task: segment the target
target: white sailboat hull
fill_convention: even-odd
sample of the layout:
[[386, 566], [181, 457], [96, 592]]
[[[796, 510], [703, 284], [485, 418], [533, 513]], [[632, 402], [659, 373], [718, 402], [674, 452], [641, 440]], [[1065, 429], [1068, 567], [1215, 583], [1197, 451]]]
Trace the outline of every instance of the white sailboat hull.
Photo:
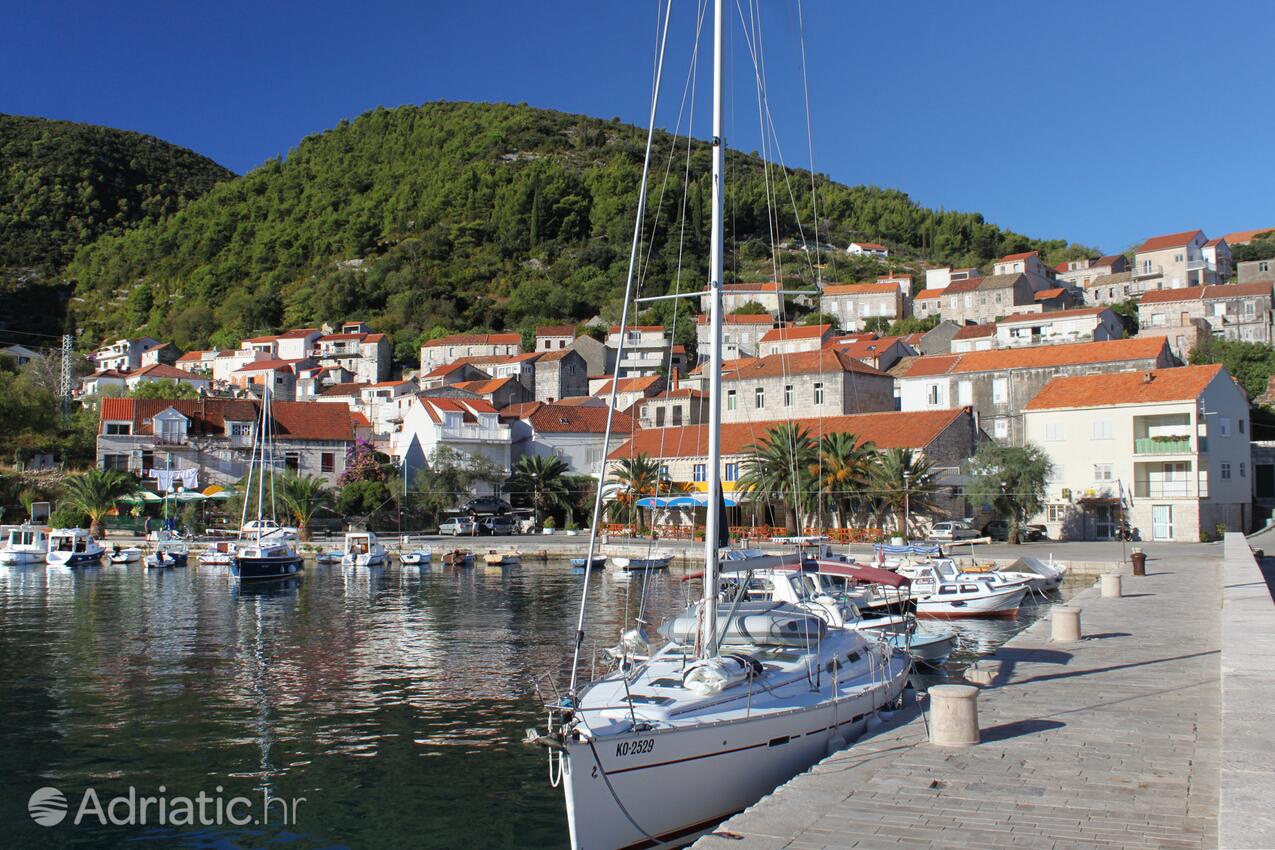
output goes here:
[[1014, 616], [1021, 604], [1027, 592], [1025, 584], [1008, 587], [984, 590], [977, 595], [971, 595], [963, 598], [945, 599], [934, 596], [922, 597], [917, 601], [917, 617], [951, 618], [999, 616]]
[[675, 846], [688, 843], [723, 819], [746, 808], [828, 755], [832, 738], [852, 740], [863, 733], [870, 718], [900, 695], [907, 676], [895, 675], [850, 697], [751, 717], [604, 737], [593, 742], [568, 740], [563, 758], [564, 780], [572, 847], [578, 850], [609, 850], [613, 848]]

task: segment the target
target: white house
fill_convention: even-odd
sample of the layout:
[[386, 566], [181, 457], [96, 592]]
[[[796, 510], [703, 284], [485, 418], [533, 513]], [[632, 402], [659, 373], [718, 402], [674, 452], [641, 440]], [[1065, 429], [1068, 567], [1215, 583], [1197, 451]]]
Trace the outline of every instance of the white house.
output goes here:
[[865, 255], [883, 259], [889, 257], [889, 251], [885, 246], [877, 243], [865, 242], [851, 242], [847, 249], [847, 253], [851, 255]]
[[[607, 417], [607, 407], [597, 406], [532, 403], [518, 406], [517, 415], [509, 419], [513, 434], [512, 458], [515, 464], [520, 457], [527, 455], [558, 457], [567, 464], [569, 475], [597, 475], [602, 457]], [[612, 422], [612, 447], [618, 446], [637, 428], [634, 419], [626, 413], [616, 410]]]
[[445, 364], [452, 363], [463, 357], [511, 356], [521, 353], [521, 336], [516, 333], [506, 333], [492, 334], [473, 333], [452, 335], [425, 342], [421, 349], [421, 374], [424, 375]]
[[125, 383], [129, 391], [136, 390], [139, 384], [166, 381], [172, 381], [188, 385], [199, 391], [208, 391], [211, 387], [211, 379], [165, 364], [153, 364], [135, 370], [126, 377]]
[[[459, 453], [485, 459], [507, 476], [511, 468], [511, 427], [501, 421], [496, 409], [481, 399], [417, 396], [404, 407], [401, 429], [391, 436], [391, 452], [407, 468], [409, 476], [422, 467], [441, 446]], [[491, 492], [495, 488], [486, 483], [476, 486], [476, 496]]]
[[1124, 338], [1124, 323], [1112, 309], [1102, 306], [1094, 306], [1035, 314], [1010, 316], [999, 319], [995, 326], [996, 345], [1000, 348], [1008, 348], [1017, 346], [1113, 340]]
[[1107, 374], [1055, 377], [1023, 410], [1026, 441], [1043, 449], [1054, 463], [1045, 512], [1039, 518], [1057, 539], [1113, 539], [1122, 517], [1142, 540], [1197, 542], [1202, 534], [1215, 535], [1218, 529], [1246, 532], [1251, 522], [1252, 470], [1248, 399], [1224, 368], [1218, 364]]

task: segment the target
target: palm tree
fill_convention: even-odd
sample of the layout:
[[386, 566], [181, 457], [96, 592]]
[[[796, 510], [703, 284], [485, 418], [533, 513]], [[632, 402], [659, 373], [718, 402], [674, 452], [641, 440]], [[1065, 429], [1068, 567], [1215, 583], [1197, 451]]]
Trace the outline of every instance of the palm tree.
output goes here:
[[309, 524], [317, 512], [331, 506], [333, 497], [323, 478], [316, 476], [302, 476], [290, 474], [282, 480], [279, 496], [285, 507], [296, 523], [300, 540], [310, 541]]
[[804, 515], [814, 506], [816, 494], [816, 474], [811, 472], [818, 467], [818, 453], [816, 445], [807, 430], [798, 428], [794, 423], [783, 423], [768, 429], [762, 440], [748, 447], [742, 463], [742, 472], [736, 487], [755, 501], [780, 500], [784, 507], [786, 527], [791, 535], [799, 533]]
[[906, 537], [907, 515], [928, 512], [935, 507], [934, 497], [938, 488], [935, 472], [931, 463], [909, 448], [893, 448], [880, 454], [871, 474], [871, 484], [879, 503], [883, 509], [894, 514], [898, 533]]
[[117, 501], [137, 491], [138, 483], [132, 475], [119, 470], [92, 469], [84, 473], [68, 478], [65, 482], [62, 503], [75, 509], [88, 516], [90, 520], [90, 533], [95, 537], [105, 537], [103, 518], [114, 508]]
[[609, 480], [614, 486], [612, 508], [622, 516], [627, 514], [630, 521], [635, 521], [639, 532], [643, 527], [642, 516], [637, 504], [641, 498], [655, 495], [662, 489], [664, 477], [659, 462], [644, 454], [618, 461], [613, 469]]
[[870, 441], [859, 445], [855, 436], [845, 432], [826, 434], [819, 444], [819, 464], [814, 473], [819, 477], [822, 492], [827, 494], [836, 514], [839, 527], [846, 528], [847, 504], [856, 509], [861, 504], [864, 490], [870, 478], [877, 454], [875, 447]]
[[510, 489], [528, 494], [535, 514], [535, 522], [539, 527], [543, 515], [553, 508], [569, 503], [569, 487], [565, 476], [569, 466], [558, 456], [523, 455], [516, 465], [508, 483]]

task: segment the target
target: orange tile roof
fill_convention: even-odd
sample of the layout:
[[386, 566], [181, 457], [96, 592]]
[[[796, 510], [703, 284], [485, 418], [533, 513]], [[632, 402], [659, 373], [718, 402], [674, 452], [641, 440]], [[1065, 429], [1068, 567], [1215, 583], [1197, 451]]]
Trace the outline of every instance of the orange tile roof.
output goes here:
[[778, 291], [780, 288], [780, 284], [776, 282], [768, 282], [764, 283], [737, 283], [723, 284], [723, 291], [758, 291], [767, 292]]
[[207, 351], [199, 350], [193, 350], [183, 354], [177, 358], [177, 362], [183, 362], [202, 361]]
[[1027, 410], [1100, 407], [1196, 400], [1211, 381], [1223, 371], [1221, 363], [1150, 370], [1053, 378], [1026, 406]]
[[862, 362], [843, 348], [825, 349], [785, 354], [778, 354], [757, 358], [748, 358], [730, 362], [724, 365], [722, 377], [725, 381], [744, 380], [802, 374], [824, 374], [832, 372], [853, 372], [867, 375], [884, 376], [884, 373]]
[[1064, 295], [1066, 290], [1063, 288], [1051, 288], [1036, 292], [1034, 296], [1034, 300], [1039, 301], [1049, 300]]
[[808, 326], [789, 326], [778, 328], [774, 328], [761, 337], [761, 342], [775, 342], [802, 339], [817, 339], [830, 332], [833, 327], [829, 324]]
[[1122, 254], [1104, 256], [1093, 262], [1090, 268], [1105, 267], [1110, 267], [1124, 258]]
[[1222, 238], [1231, 246], [1246, 244], [1250, 242], [1262, 234], [1275, 232], [1275, 227], [1267, 227], [1234, 232], [1227, 234]]
[[898, 372], [898, 377], [907, 378], [1019, 369], [1058, 367], [1086, 364], [1158, 359], [1167, 348], [1167, 340], [1163, 337], [1133, 337], [1120, 340], [1051, 345], [981, 351], [950, 355], [933, 355], [911, 358], [905, 369]]
[[498, 391], [514, 380], [513, 376], [493, 379], [458, 382], [452, 385], [453, 388], [479, 395], [487, 395]]
[[[552, 403], [541, 405], [525, 417], [536, 431], [542, 433], [605, 433], [608, 408], [604, 406], [565, 405]], [[612, 432], [630, 434], [636, 427], [636, 422], [630, 415], [616, 410], [612, 420]]]
[[1141, 296], [1140, 303], [1147, 304], [1216, 299], [1221, 298], [1272, 295], [1272, 283], [1254, 283], [1199, 286], [1170, 289], [1150, 290]]
[[366, 415], [359, 411], [351, 411], [350, 415], [352, 423], [355, 427], [371, 428], [372, 424]]
[[[617, 392], [621, 393], [630, 392], [644, 392], [663, 380], [662, 376], [655, 375], [620, 379], [618, 385]], [[598, 396], [608, 394], [611, 390], [612, 381], [608, 380], [591, 395]]]
[[877, 243], [863, 242], [853, 242], [849, 244], [853, 246], [857, 245], [861, 248], [875, 250], [886, 250], [885, 246]]
[[952, 336], [952, 340], [976, 339], [995, 335], [996, 329], [995, 323], [985, 323], [987, 324], [967, 325], [962, 327]]
[[879, 338], [869, 337], [835, 339], [831, 340], [825, 345], [825, 349], [832, 349], [846, 354], [858, 360], [874, 359], [886, 352], [892, 347], [901, 342], [903, 338], [899, 336], [888, 336]]
[[[175, 400], [155, 399], [104, 399], [101, 411], [101, 421], [133, 421], [135, 434], [151, 433], [151, 426], [143, 423], [170, 407], [190, 419], [189, 433], [225, 436], [225, 421], [260, 421], [260, 401], [253, 399], [221, 399], [207, 398]], [[354, 441], [349, 406], [341, 403], [271, 401], [275, 433], [279, 440]]]
[[188, 381], [192, 380], [205, 381], [205, 379], [193, 376], [189, 372], [161, 363], [140, 368], [130, 373], [128, 377], [147, 377]]
[[274, 371], [293, 372], [293, 364], [286, 360], [268, 359], [252, 361], [242, 366], [235, 370], [236, 373], [243, 373], [263, 371]]
[[1136, 249], [1136, 253], [1152, 252], [1185, 246], [1191, 242], [1196, 236], [1203, 232], [1198, 229], [1149, 238], [1140, 246]]
[[857, 283], [859, 284], [835, 285], [825, 285], [822, 294], [826, 296], [892, 294], [899, 292], [897, 284], [891, 283]]
[[925, 289], [915, 295], [913, 300], [918, 301], [936, 299], [940, 299], [943, 295], [945, 290], [941, 289]]
[[575, 337], [575, 325], [550, 325], [548, 326], [538, 326], [535, 332], [535, 336], [539, 337], [546, 336], [564, 336]]
[[1003, 256], [999, 262], [1011, 262], [1021, 260], [1025, 260], [1031, 257], [1040, 255], [1038, 251], [1031, 251], [1027, 252], [1019, 253]]
[[481, 344], [494, 345], [521, 345], [521, 335], [516, 333], [505, 333], [501, 334], [457, 334], [424, 342], [423, 347], [436, 347], [450, 345]]
[[[744, 314], [735, 313], [723, 315], [723, 324], [741, 324], [774, 325], [776, 321], [772, 316], [766, 313], [758, 314]], [[704, 325], [708, 324], [710, 317], [706, 314], [699, 314], [696, 320], [698, 324]]]
[[[819, 434], [848, 433], [856, 435], [860, 443], [871, 442], [879, 449], [902, 448], [923, 449], [932, 443], [943, 431], [968, 412], [963, 408], [959, 409], [906, 412], [880, 412], [794, 420], [799, 427], [806, 429], [817, 439]], [[702, 457], [707, 455], [708, 428], [705, 424], [669, 428], [650, 428], [637, 431], [633, 437], [610, 454], [609, 460], [618, 460], [642, 454], [657, 458]], [[741, 455], [751, 446], [764, 439], [767, 428], [781, 423], [777, 421], [729, 423], [721, 425], [720, 439], [721, 453], [725, 456]]]

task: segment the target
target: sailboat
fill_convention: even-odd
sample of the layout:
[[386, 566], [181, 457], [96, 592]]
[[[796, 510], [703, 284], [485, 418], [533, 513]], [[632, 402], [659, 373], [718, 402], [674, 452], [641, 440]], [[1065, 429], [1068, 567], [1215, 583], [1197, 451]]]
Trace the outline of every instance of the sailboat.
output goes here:
[[[708, 413], [708, 483], [702, 599], [659, 629], [667, 643], [656, 649], [657, 637], [642, 626], [626, 633], [609, 653], [614, 669], [584, 685], [578, 679], [589, 585], [583, 586], [569, 689], [549, 707], [549, 731], [528, 730], [527, 742], [548, 749], [551, 777], [564, 788], [572, 848], [625, 848], [682, 846], [864, 732], [875, 716], [900, 700], [910, 667], [909, 657], [879, 637], [832, 625], [808, 611], [783, 602], [747, 600], [743, 593], [754, 571], [798, 568], [803, 554], [723, 558], [725, 531], [721, 479], [723, 220], [723, 0], [714, 0], [714, 79], [712, 149], [712, 226], [709, 288], [711, 347], [704, 373], [712, 377]], [[629, 270], [630, 293], [644, 212], [651, 144], [649, 135]], [[588, 559], [596, 552], [603, 487], [596, 490]], [[722, 571], [739, 576], [737, 593], [721, 592]], [[607, 457], [614, 403], [614, 381], [602, 456]], [[628, 325], [628, 291], [620, 327]]]
[[[280, 535], [267, 535], [269, 539], [263, 539], [263, 528], [275, 527], [273, 484], [274, 455], [273, 441], [272, 392], [268, 383], [263, 386], [260, 421], [254, 440], [247, 481], [251, 487], [253, 471], [257, 474], [256, 519], [249, 533], [253, 536], [245, 540], [244, 528], [247, 523], [249, 500], [246, 495], [241, 516], [240, 536], [231, 559], [232, 574], [241, 581], [283, 578], [294, 575], [302, 569], [303, 559], [288, 540]], [[271, 504], [270, 516], [265, 515], [266, 476], [270, 477], [269, 496]], [[263, 522], [268, 518], [270, 523]]]

